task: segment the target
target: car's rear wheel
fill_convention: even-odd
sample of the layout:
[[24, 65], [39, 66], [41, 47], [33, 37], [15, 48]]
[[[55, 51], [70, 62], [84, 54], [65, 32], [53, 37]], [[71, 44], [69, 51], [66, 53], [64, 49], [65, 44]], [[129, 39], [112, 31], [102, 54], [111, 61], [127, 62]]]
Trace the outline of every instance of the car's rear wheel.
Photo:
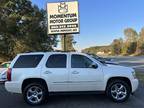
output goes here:
[[108, 97], [109, 97], [115, 102], [122, 102], [126, 101], [129, 97], [131, 92], [130, 87], [125, 81], [121, 80], [115, 80], [113, 81], [112, 81], [108, 84], [106, 92], [107, 92]]
[[24, 100], [29, 104], [32, 105], [37, 105], [41, 104], [45, 101], [47, 94], [47, 92], [46, 87], [45, 87], [41, 84], [37, 83], [33, 83], [28, 85], [24, 88], [23, 93]]

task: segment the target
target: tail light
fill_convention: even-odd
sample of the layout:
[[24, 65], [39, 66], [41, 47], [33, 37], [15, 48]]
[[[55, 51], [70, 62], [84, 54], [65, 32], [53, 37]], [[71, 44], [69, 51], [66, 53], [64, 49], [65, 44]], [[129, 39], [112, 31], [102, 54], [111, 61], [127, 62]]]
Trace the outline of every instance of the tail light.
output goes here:
[[7, 73], [7, 80], [10, 81], [11, 81], [11, 77], [12, 69], [10, 68], [8, 68]]

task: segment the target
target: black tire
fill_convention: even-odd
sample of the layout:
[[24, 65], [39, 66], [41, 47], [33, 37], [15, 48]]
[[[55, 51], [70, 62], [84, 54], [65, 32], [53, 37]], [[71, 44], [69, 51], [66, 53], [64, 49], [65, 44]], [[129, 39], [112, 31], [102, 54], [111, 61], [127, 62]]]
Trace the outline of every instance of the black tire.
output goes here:
[[[130, 96], [131, 90], [130, 85], [128, 85], [128, 83], [122, 80], [114, 80], [110, 82], [107, 86], [106, 93], [109, 98], [115, 102], [119, 103], [124, 102], [127, 100], [128, 100], [129, 96]], [[115, 86], [117, 88], [116, 86], [118, 86], [118, 90], [114, 90]], [[120, 89], [119, 86], [122, 85], [123, 87], [123, 89]], [[118, 96], [120, 98], [121, 96], [121, 99], [118, 99]], [[122, 97], [123, 95], [123, 99]]]
[[[29, 105], [35, 106], [35, 105], [40, 105], [40, 104], [43, 104], [45, 101], [48, 95], [48, 92], [45, 86], [42, 85], [42, 84], [39, 83], [32, 83], [27, 85], [26, 87], [23, 89], [23, 97], [26, 103], [28, 103]], [[42, 92], [39, 92], [41, 96], [38, 97], [38, 93], [37, 96], [38, 98], [34, 99], [35, 97], [33, 97], [33, 99], [31, 99], [31, 100], [33, 100], [33, 101], [35, 100], [35, 101], [38, 100], [38, 98], [40, 98], [39, 101], [35, 102], [30, 101], [30, 99], [28, 99], [28, 95], [30, 94], [31, 97], [33, 96], [32, 94], [37, 95], [33, 93], [30, 94], [29, 90], [30, 91], [30, 89], [36, 88], [38, 90], [39, 89], [39, 91], [42, 91]], [[32, 92], [36, 92], [34, 90]], [[42, 95], [41, 94], [42, 94]]]

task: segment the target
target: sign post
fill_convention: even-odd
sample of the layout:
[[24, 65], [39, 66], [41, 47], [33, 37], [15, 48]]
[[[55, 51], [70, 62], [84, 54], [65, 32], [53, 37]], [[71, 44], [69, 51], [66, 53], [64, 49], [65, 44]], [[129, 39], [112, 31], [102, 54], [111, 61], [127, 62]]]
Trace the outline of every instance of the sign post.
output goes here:
[[64, 51], [67, 51], [66, 44], [66, 35], [65, 33], [63, 38], [64, 40]]
[[48, 34], [51, 35], [64, 35], [64, 51], [66, 51], [66, 34], [75, 34], [79, 33], [79, 20], [78, 5], [78, 1], [72, 1], [68, 2], [64, 2], [50, 3], [47, 4], [48, 20]]

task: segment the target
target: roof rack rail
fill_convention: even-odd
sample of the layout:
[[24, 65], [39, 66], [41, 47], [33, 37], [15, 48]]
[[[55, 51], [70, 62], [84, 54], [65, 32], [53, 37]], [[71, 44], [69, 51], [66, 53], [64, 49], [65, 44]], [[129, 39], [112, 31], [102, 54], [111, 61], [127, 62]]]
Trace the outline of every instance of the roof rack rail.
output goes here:
[[54, 52], [77, 52], [75, 50], [71, 51], [67, 51], [59, 50], [54, 50]]

